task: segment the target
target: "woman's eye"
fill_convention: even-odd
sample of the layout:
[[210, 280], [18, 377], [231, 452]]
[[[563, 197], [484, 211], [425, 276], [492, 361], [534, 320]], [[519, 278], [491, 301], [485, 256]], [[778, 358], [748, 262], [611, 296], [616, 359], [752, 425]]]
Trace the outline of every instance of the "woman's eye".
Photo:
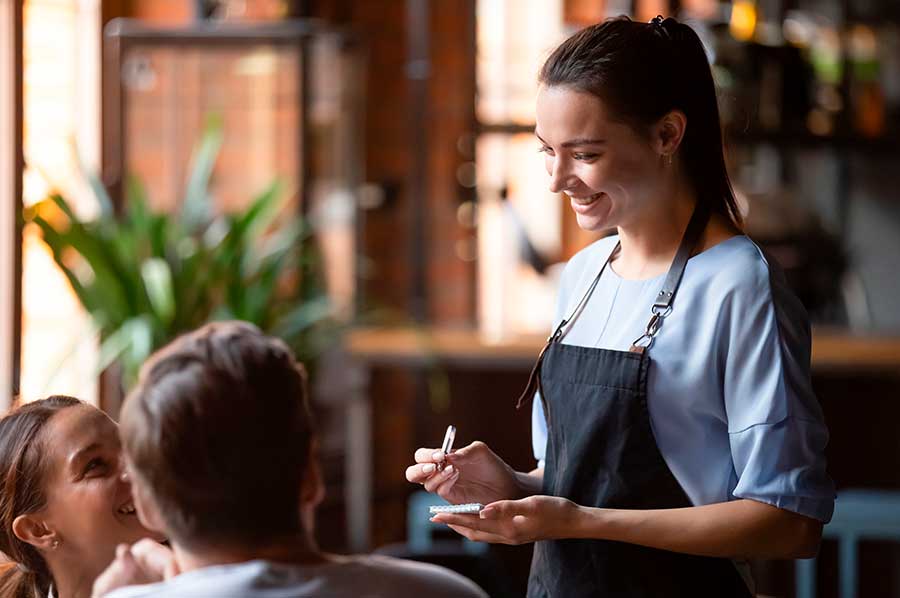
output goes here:
[[552, 155], [552, 149], [548, 146], [544, 145], [539, 147], [538, 152], [547, 154]]
[[593, 160], [599, 157], [599, 155], [594, 153], [576, 153], [572, 155], [576, 160], [588, 161]]
[[86, 465], [84, 471], [85, 474], [101, 471], [105, 470], [106, 466], [106, 462], [100, 458], [94, 458], [89, 461]]

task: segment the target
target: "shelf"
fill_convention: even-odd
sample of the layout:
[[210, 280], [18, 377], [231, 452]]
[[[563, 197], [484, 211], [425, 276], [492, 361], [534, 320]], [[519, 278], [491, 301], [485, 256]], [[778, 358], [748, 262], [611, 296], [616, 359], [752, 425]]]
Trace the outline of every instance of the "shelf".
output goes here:
[[798, 148], [829, 148], [845, 150], [884, 153], [900, 153], [900, 135], [887, 133], [877, 138], [867, 138], [850, 134], [838, 134], [830, 136], [820, 136], [801, 131], [787, 132], [740, 131], [731, 129], [725, 132], [725, 145], [756, 144], [766, 143], [781, 147]]
[[[476, 330], [465, 330], [434, 328], [358, 328], [345, 335], [344, 346], [350, 356], [371, 365], [406, 366], [425, 366], [438, 362], [445, 366], [456, 366], [465, 368], [530, 370], [546, 338], [538, 335], [523, 336], [495, 343], [486, 341]], [[813, 329], [812, 367], [815, 372], [824, 373], [835, 371], [870, 372], [891, 372], [900, 374], [900, 336], [857, 335], [841, 330]]]

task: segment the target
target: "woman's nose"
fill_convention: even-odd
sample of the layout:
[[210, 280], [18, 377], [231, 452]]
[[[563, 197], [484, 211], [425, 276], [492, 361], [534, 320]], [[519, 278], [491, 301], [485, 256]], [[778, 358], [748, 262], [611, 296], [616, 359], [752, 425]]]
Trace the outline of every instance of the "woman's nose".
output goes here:
[[553, 193], [558, 193], [563, 191], [572, 187], [572, 177], [562, 160], [555, 159], [549, 169], [550, 178], [550, 183], [549, 190]]
[[118, 477], [121, 482], [126, 483], [130, 483], [130, 475], [126, 465], [120, 460]]

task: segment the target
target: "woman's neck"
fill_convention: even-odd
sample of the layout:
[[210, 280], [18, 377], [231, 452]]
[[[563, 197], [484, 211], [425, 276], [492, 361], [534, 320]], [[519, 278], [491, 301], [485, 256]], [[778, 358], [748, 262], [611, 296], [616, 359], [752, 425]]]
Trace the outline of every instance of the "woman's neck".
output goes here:
[[651, 278], [667, 271], [681, 242], [682, 237], [696, 205], [696, 200], [693, 194], [679, 188], [675, 193], [661, 201], [655, 201], [649, 209], [638, 215], [632, 220], [618, 227], [618, 233], [622, 251], [613, 259], [615, 271], [624, 278], [633, 279], [642, 279]]
[[93, 584], [100, 571], [85, 571], [83, 563], [76, 566], [69, 567], [60, 565], [55, 565], [51, 563], [49, 566], [54, 579], [53, 588], [55, 598], [90, 598], [92, 593]]

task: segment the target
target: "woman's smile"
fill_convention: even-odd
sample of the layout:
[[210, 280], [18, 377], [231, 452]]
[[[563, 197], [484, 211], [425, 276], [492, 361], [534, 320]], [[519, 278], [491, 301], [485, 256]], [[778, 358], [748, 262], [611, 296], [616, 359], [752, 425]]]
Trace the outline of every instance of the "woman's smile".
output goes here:
[[601, 192], [598, 192], [591, 195], [581, 197], [573, 195], [567, 194], [570, 200], [571, 207], [576, 214], [587, 214], [593, 211], [600, 202], [599, 200], [606, 197], [605, 193]]

